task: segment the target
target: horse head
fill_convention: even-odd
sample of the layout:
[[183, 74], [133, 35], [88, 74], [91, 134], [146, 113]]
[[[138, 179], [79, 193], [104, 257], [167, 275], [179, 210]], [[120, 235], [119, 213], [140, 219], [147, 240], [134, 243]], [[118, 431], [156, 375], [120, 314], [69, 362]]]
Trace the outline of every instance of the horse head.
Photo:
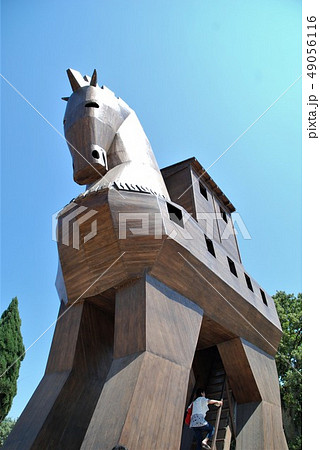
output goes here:
[[73, 173], [74, 181], [81, 185], [86, 184], [99, 183], [107, 186], [114, 182], [125, 184], [129, 186], [143, 186], [154, 192], [164, 196], [169, 197], [150, 144], [135, 113], [128, 105], [105, 86], [99, 87], [97, 81], [97, 74], [94, 69], [92, 77], [82, 76], [79, 72], [69, 68], [67, 72], [73, 92], [71, 96], [63, 99], [68, 101], [64, 119], [64, 132], [73, 160]]

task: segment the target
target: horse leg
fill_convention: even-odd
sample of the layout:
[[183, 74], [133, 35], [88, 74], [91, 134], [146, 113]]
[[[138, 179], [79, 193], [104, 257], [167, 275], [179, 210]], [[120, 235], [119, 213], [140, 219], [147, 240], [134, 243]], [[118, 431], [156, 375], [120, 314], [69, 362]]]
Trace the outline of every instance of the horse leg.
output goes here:
[[250, 343], [240, 338], [236, 338], [218, 345], [219, 352], [223, 362], [230, 385], [237, 403], [237, 413], [236, 434], [237, 450], [287, 450], [287, 445], [282, 426], [281, 409], [278, 375], [274, 358]]
[[117, 291], [116, 295], [115, 316], [114, 360], [95, 410], [81, 449], [104, 448], [109, 450], [118, 443], [125, 445], [131, 450], [150, 450], [150, 448], [162, 448], [179, 449], [189, 376], [202, 320], [202, 310], [195, 304], [146, 274], [143, 278]]

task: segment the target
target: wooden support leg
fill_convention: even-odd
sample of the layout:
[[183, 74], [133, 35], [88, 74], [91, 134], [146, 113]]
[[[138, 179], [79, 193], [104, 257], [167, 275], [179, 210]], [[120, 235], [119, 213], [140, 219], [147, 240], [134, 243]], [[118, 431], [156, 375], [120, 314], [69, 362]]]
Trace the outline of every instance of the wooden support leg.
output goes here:
[[218, 345], [219, 350], [231, 388], [237, 402], [236, 450], [287, 450], [287, 444], [283, 430], [278, 376], [274, 358], [243, 339], [237, 338]]
[[[113, 320], [102, 311], [87, 303], [73, 305], [57, 322], [45, 374], [6, 442], [4, 448], [26, 450], [31, 449], [53, 449], [66, 448], [74, 450], [79, 449], [86, 431], [112, 360], [113, 342]], [[63, 304], [59, 312], [59, 316], [65, 312], [66, 308]]]
[[202, 320], [202, 310], [196, 305], [146, 274], [144, 278], [118, 291], [116, 295], [114, 360], [83, 443], [81, 449], [111, 449], [117, 444], [125, 445], [131, 450], [169, 449], [178, 450], [180, 446], [181, 432], [190, 372]]

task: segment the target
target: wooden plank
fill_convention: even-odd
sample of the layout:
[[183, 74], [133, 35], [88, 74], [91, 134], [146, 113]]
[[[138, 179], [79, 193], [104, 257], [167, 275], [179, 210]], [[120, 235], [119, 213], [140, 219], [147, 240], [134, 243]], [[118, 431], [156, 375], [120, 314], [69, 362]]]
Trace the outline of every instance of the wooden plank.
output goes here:
[[[118, 282], [124, 281], [127, 277], [125, 268], [117, 238], [113, 230], [113, 223], [107, 206], [107, 195], [98, 196], [93, 194], [77, 201], [79, 206], [87, 208], [87, 211], [95, 211], [95, 215], [90, 220], [83, 222], [79, 228], [79, 249], [73, 247], [74, 221], [68, 221], [68, 210], [59, 217], [58, 224], [58, 236], [62, 236], [62, 231], [69, 230], [69, 245], [65, 245], [60, 237], [58, 241], [58, 247], [61, 265], [68, 297], [69, 304], [80, 298], [83, 299], [98, 294], [112, 287]], [[97, 232], [93, 237], [85, 242], [85, 239], [91, 231], [92, 223], [93, 219], [95, 221]]]
[[243, 450], [251, 448], [286, 450], [287, 446], [283, 431], [281, 415], [281, 407], [278, 378], [274, 358], [251, 344], [241, 339], [235, 339], [218, 345], [219, 352], [223, 361], [230, 384], [237, 403], [237, 448]]
[[230, 427], [229, 427], [233, 436], [236, 436], [236, 418], [234, 413], [235, 409], [235, 403], [233, 399], [233, 396], [232, 391], [231, 391], [229, 386], [228, 379], [226, 379], [226, 390], [228, 402], [230, 419]]
[[[129, 279], [140, 276], [146, 268], [152, 267], [150, 272], [186, 297], [192, 295], [192, 300], [198, 302], [200, 307], [205, 309], [205, 314], [214, 321], [216, 331], [220, 325], [221, 341], [239, 334], [272, 354], [277, 346], [281, 335], [278, 320], [272, 298], [268, 298], [268, 307], [263, 302], [252, 279], [255, 294], [248, 289], [244, 276], [244, 271], [241, 265], [237, 265], [238, 278], [230, 272], [225, 251], [217, 245], [215, 259], [207, 250], [203, 232], [196, 222], [191, 220], [187, 221], [184, 230], [170, 220], [165, 201], [149, 195], [146, 205], [141, 209], [142, 213], [149, 210], [151, 216], [149, 231], [140, 236], [130, 236], [126, 239], [118, 239], [117, 234], [119, 227], [119, 214], [110, 212], [102, 199], [88, 198], [83, 205], [97, 210], [98, 235], [84, 244], [77, 250], [61, 245], [61, 258], [66, 287], [70, 300], [82, 295], [82, 298], [100, 294], [108, 289], [117, 287]], [[114, 211], [139, 211], [141, 200], [141, 194], [128, 192], [123, 200], [115, 191], [109, 191], [109, 201]], [[155, 213], [162, 221], [167, 233], [160, 239], [155, 239]], [[208, 332], [209, 341], [204, 333], [201, 344], [202, 348], [216, 344], [211, 338]], [[211, 284], [229, 301], [229, 306], [215, 291], [210, 289]], [[81, 231], [81, 243], [89, 229], [84, 227]], [[190, 278], [195, 280], [191, 287], [187, 284]], [[185, 260], [189, 261], [195, 269], [188, 267]], [[248, 320], [255, 325], [256, 330], [248, 324]], [[73, 269], [73, 264], [79, 268], [79, 273]], [[188, 233], [191, 239], [186, 238], [183, 233]], [[166, 270], [170, 265], [171, 271]], [[237, 315], [238, 310], [242, 315]], [[175, 272], [175, 276], [170, 276]], [[89, 223], [85, 226], [90, 227]]]
[[[211, 447], [212, 450], [215, 450], [216, 446], [216, 442], [219, 428], [220, 426], [220, 422], [222, 410], [223, 406], [220, 406], [217, 411], [216, 413], [215, 428], [213, 437]], [[223, 385], [219, 398], [220, 401], [223, 401], [224, 396], [225, 384], [225, 380], [223, 384]]]
[[84, 440], [81, 449], [106, 448], [110, 450], [116, 444], [120, 442], [132, 450], [144, 449], [149, 450], [151, 442], [161, 442], [164, 448], [178, 448], [180, 441], [190, 371], [202, 320], [202, 312], [197, 306], [146, 274], [145, 277], [119, 290], [116, 295], [115, 322], [115, 357], [106, 382], [101, 394]]
[[[217, 216], [215, 210], [213, 195], [212, 190], [206, 183], [203, 179], [198, 180], [199, 175], [196, 174], [193, 169], [191, 169], [192, 189], [189, 189], [192, 191], [194, 199], [195, 211], [193, 215], [198, 222], [204, 233], [211, 239], [213, 239], [218, 242], [221, 242], [220, 237], [218, 226]], [[200, 182], [202, 186], [204, 186], [207, 191], [207, 199], [202, 195], [200, 189]]]
[[192, 216], [196, 219], [196, 214], [194, 201], [193, 190], [190, 186], [192, 185], [191, 171], [189, 166], [182, 167], [181, 169], [174, 173], [172, 173], [163, 168], [162, 172], [164, 179], [166, 185], [172, 202], [176, 203], [180, 205]]
[[59, 310], [57, 321], [46, 367], [45, 374], [62, 371], [71, 370], [73, 366], [76, 349], [83, 310], [83, 303], [77, 304], [69, 310], [67, 306], [62, 303]]
[[[222, 203], [215, 197], [213, 199], [214, 205], [214, 209], [216, 214], [217, 220], [217, 226], [219, 231], [220, 241], [221, 243], [227, 251], [237, 262], [241, 262], [241, 258], [238, 245], [237, 240], [234, 229], [232, 217], [228, 211]], [[223, 219], [223, 215], [221, 212], [221, 210], [225, 212], [225, 216], [227, 220], [227, 222]]]
[[232, 438], [232, 434], [230, 426], [227, 426], [225, 430], [225, 434], [224, 443], [222, 448], [224, 449], [222, 450], [230, 450], [230, 447]]
[[193, 343], [197, 342], [202, 318], [202, 310], [190, 301], [151, 277], [147, 274], [145, 277], [119, 290], [116, 295], [115, 344], [115, 357], [119, 358], [126, 355], [146, 350], [184, 366], [191, 368], [194, 352]]
[[231, 388], [238, 404], [252, 402], [256, 402], [261, 400], [261, 395], [247, 357], [241, 339], [237, 338], [218, 345], [219, 352], [223, 362], [229, 382]]
[[119, 290], [116, 295], [115, 322], [115, 338], [114, 357], [118, 358], [135, 353], [141, 352], [146, 349], [146, 303], [145, 280], [141, 279]]
[[3, 449], [14, 450], [26, 450], [30, 449], [44, 424], [50, 412], [66, 382], [70, 373], [69, 371], [48, 374], [42, 378], [38, 386], [18, 420], [14, 428], [5, 442]]
[[[281, 331], [277, 325], [278, 320], [271, 309], [263, 316], [253, 305], [239, 296], [239, 284], [233, 282], [234, 289], [230, 291], [230, 284], [225, 283], [215, 272], [203, 264], [172, 239], [165, 241], [161, 249], [160, 254], [151, 270], [151, 275], [161, 280], [175, 290], [198, 304], [204, 311], [206, 315], [225, 329], [254, 343], [271, 354], [275, 354], [281, 335]], [[166, 271], [170, 260], [170, 272]], [[211, 345], [217, 344], [212, 340]], [[185, 282], [192, 279], [192, 283]]]
[[63, 304], [61, 311], [66, 312], [57, 323], [45, 375], [26, 408], [20, 417], [19, 421], [8, 439], [6, 448], [12, 448], [24, 450], [32, 448], [67, 448], [71, 450], [79, 449], [103, 386], [112, 361], [113, 351], [113, 319], [92, 304], [85, 303], [73, 306], [69, 311]]
[[187, 386], [189, 371], [185, 368], [147, 352], [145, 356], [144, 362], [128, 413], [126, 422], [121, 435], [120, 441], [129, 448], [135, 450], [149, 450], [152, 442], [157, 442], [164, 448], [179, 448], [184, 411], [185, 391], [184, 387]]

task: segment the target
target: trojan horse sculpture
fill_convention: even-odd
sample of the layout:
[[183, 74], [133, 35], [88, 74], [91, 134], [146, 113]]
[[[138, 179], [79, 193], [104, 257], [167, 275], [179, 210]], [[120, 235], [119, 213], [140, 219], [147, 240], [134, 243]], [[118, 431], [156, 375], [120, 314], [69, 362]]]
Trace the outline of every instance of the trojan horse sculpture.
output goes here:
[[[64, 122], [65, 134], [73, 161], [74, 181], [87, 185], [86, 190], [60, 212], [57, 227], [59, 262], [57, 285], [61, 305], [45, 374], [6, 443], [5, 448], [20, 449], [111, 449], [119, 443], [135, 450], [192, 448], [187, 438], [188, 430], [182, 432], [184, 411], [194, 388], [200, 384], [210, 386], [208, 373], [219, 361], [228, 384], [226, 391], [230, 421], [226, 425], [236, 442], [236, 450], [287, 449], [282, 424], [278, 379], [274, 358], [281, 336], [281, 328], [272, 298], [243, 270], [231, 217], [233, 205], [194, 158], [181, 162], [160, 171], [147, 138], [133, 110], [107, 88], [98, 86], [96, 71], [91, 78], [69, 68], [68, 73], [73, 92], [68, 101]], [[217, 449], [229, 449], [231, 439], [217, 440]], [[77, 238], [70, 244], [69, 237], [77, 232]]]

